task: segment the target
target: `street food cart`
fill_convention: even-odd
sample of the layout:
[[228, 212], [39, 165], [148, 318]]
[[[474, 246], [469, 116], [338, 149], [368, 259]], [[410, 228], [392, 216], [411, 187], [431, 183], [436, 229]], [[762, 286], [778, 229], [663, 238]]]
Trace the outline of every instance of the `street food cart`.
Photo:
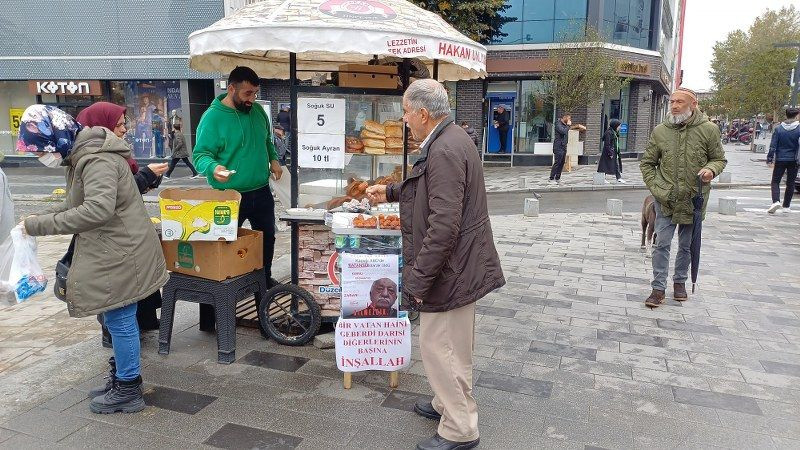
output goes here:
[[432, 77], [443, 82], [485, 77], [486, 49], [458, 32], [439, 16], [403, 0], [265, 0], [249, 5], [189, 36], [190, 68], [203, 72], [227, 73], [237, 66], [249, 66], [262, 78], [289, 80], [292, 123], [290, 137], [291, 146], [290, 185], [289, 207], [282, 217], [291, 226], [291, 282], [272, 289], [258, 307], [260, 325], [269, 336], [286, 345], [304, 345], [316, 335], [322, 321], [336, 321], [340, 317], [339, 252], [367, 239], [400, 255], [399, 218], [397, 207], [370, 213], [383, 214], [383, 219], [367, 213], [359, 220], [386, 222], [373, 227], [354, 226], [353, 220], [337, 226], [330, 212], [344, 204], [363, 200], [368, 185], [401, 182], [418, 156], [420, 143], [412, 140], [402, 122], [402, 95], [413, 79]]

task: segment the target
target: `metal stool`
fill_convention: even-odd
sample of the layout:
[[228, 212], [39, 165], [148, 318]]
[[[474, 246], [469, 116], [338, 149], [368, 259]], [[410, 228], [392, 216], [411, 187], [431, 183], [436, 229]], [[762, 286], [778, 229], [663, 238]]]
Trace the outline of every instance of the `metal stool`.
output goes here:
[[235, 360], [236, 334], [236, 305], [253, 294], [258, 305], [267, 291], [265, 273], [263, 268], [250, 273], [222, 281], [216, 281], [170, 272], [170, 278], [163, 289], [163, 297], [159, 335], [159, 354], [169, 354], [176, 301], [181, 300], [200, 304], [200, 330], [212, 332], [216, 324], [218, 351], [218, 363], [229, 364]]

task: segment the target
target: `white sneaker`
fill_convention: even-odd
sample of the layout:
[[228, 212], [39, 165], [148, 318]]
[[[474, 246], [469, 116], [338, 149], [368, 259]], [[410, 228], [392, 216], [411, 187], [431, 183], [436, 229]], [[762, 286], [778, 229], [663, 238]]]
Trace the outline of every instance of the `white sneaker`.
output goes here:
[[627, 181], [621, 178], [617, 180], [618, 183], [625, 184], [627, 183]]
[[195, 179], [203, 178], [203, 175], [199, 174], [195, 175], [190, 178]]
[[610, 182], [606, 179], [604, 179], [604, 184], [610, 184]]
[[775, 202], [768, 208], [767, 212], [770, 214], [775, 214], [776, 211], [780, 210], [782, 206], [780, 202]]
[[549, 184], [552, 185], [557, 185], [558, 183], [558, 181], [554, 180], [550, 179], [552, 180], [549, 180]]

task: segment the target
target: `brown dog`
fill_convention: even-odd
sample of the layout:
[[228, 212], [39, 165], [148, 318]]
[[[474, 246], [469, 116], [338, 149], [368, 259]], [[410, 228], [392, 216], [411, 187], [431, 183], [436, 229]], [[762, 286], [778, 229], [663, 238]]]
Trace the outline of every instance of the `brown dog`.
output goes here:
[[655, 231], [656, 214], [655, 209], [655, 199], [651, 194], [645, 198], [641, 214], [642, 237], [641, 238], [641, 248], [646, 249], [646, 244], [651, 246], [656, 236], [654, 231]]

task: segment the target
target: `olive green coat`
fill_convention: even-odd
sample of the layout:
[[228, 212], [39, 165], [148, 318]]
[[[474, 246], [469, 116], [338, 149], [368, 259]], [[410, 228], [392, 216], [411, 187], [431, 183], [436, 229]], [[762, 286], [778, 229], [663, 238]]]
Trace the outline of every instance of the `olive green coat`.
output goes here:
[[130, 150], [125, 142], [103, 127], [84, 128], [78, 135], [73, 150], [66, 159], [67, 194], [64, 202], [25, 220], [25, 228], [29, 234], [35, 236], [65, 234], [77, 234], [76, 244], [67, 282], [67, 304], [70, 317], [84, 317], [123, 307], [146, 297], [161, 288], [168, 279], [163, 255], [157, 234], [148, 216], [126, 158], [130, 156]]
[[[719, 128], [708, 120], [706, 115], [696, 110], [686, 122], [678, 125], [670, 123], [667, 118], [653, 130], [644, 155], [641, 160], [640, 167], [645, 184], [658, 202], [664, 215], [671, 217], [674, 224], [693, 224], [693, 211], [692, 198], [697, 193], [698, 173], [703, 168], [710, 169], [716, 177], [723, 171], [727, 163], [721, 143]], [[704, 198], [703, 215], [704, 219], [710, 191], [710, 184], [706, 183], [702, 188]]]

